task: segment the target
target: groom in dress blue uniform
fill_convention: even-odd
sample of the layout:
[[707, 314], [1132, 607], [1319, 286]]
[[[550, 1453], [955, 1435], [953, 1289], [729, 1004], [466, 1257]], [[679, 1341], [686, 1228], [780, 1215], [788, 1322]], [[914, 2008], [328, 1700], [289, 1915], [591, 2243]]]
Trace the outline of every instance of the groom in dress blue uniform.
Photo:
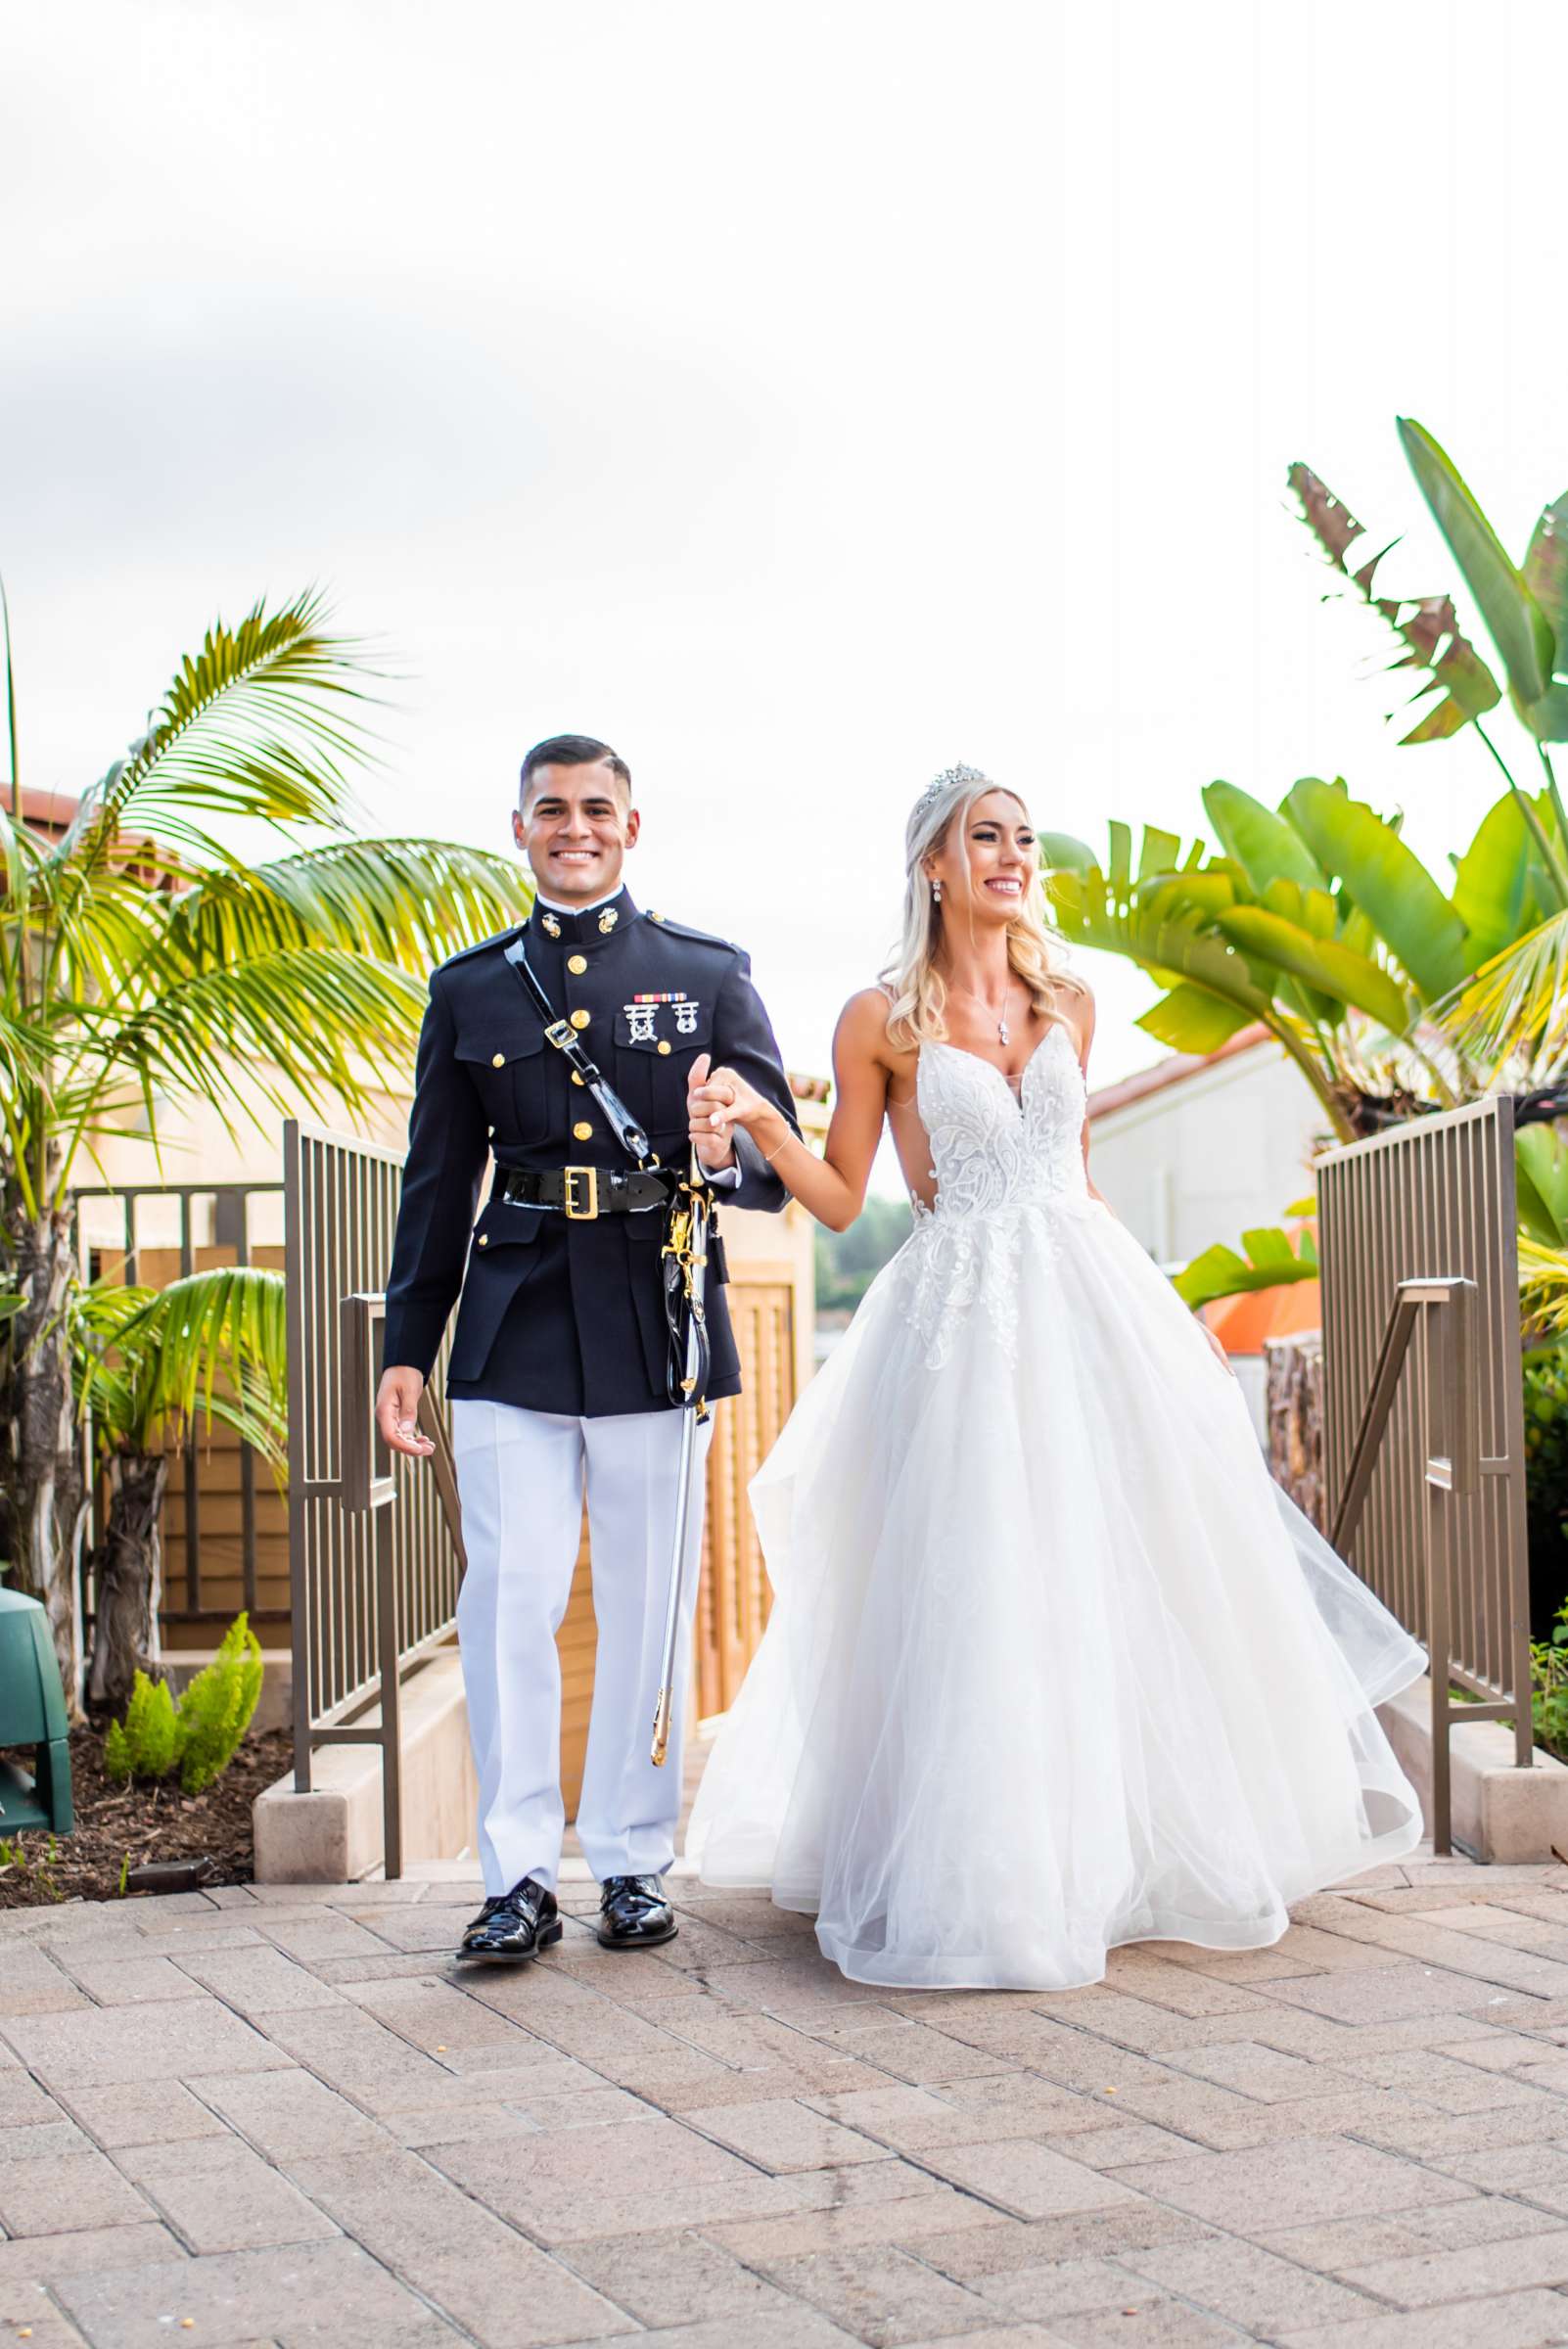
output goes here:
[[[446, 1381], [468, 1562], [457, 1618], [480, 1799], [478, 1832], [486, 1898], [461, 1943], [461, 1956], [522, 1960], [561, 1938], [555, 1892], [564, 1820], [559, 1775], [560, 1680], [555, 1635], [568, 1600], [586, 1495], [598, 1636], [594, 1695], [576, 1828], [602, 1890], [599, 1939], [610, 1947], [648, 1946], [676, 1930], [661, 1878], [672, 1861], [680, 1798], [684, 1690], [677, 1680], [668, 1763], [656, 1769], [648, 1752], [673, 1539], [681, 1414], [669, 1405], [662, 1252], [668, 1174], [637, 1174], [589, 1092], [556, 1047], [505, 950], [519, 939], [550, 1001], [645, 1131], [663, 1170], [688, 1164], [688, 1092], [716, 1061], [733, 1067], [794, 1121], [791, 1093], [742, 949], [635, 905], [621, 877], [640, 825], [625, 762], [594, 738], [561, 735], [534, 746], [524, 761], [513, 837], [530, 861], [538, 894], [524, 925], [450, 959], [435, 973], [418, 1057], [406, 1167], [388, 1290], [379, 1428], [393, 1450], [425, 1455], [415, 1414], [453, 1304], [462, 1295]], [[697, 1144], [709, 1178], [752, 1209], [780, 1210], [788, 1195], [746, 1133]], [[709, 1259], [710, 1398], [738, 1393], [739, 1364], [724, 1299], [722, 1250]], [[701, 1539], [700, 1490], [690, 1528], [679, 1659], [689, 1659]], [[495, 1177], [480, 1213], [482, 1181], [492, 1158]]]

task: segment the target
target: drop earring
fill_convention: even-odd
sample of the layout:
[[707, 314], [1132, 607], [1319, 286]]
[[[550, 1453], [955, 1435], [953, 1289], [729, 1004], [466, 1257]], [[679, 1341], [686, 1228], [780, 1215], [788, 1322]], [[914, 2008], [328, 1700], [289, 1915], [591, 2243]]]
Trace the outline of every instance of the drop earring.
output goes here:
[[940, 879], [935, 879], [932, 884], [932, 900], [934, 904], [941, 905], [943, 894], [943, 887]]

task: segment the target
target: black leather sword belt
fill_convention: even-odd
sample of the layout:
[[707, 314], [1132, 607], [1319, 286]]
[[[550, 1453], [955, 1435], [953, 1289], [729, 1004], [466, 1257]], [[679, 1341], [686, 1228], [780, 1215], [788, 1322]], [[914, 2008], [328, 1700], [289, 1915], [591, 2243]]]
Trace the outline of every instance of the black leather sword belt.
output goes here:
[[504, 1170], [498, 1179], [498, 1195], [507, 1204], [555, 1210], [574, 1221], [589, 1221], [608, 1214], [647, 1212], [665, 1208], [679, 1178], [674, 1170], [635, 1170], [588, 1166], [570, 1166], [551, 1171]]

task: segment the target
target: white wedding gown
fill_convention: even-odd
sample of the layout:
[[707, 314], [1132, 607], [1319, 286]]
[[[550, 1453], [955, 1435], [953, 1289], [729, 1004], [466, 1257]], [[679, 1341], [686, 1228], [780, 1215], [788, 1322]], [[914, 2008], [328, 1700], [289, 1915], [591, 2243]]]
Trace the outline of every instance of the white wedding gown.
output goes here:
[[765, 1636], [705, 1772], [686, 1847], [708, 1884], [769, 1887], [776, 1904], [816, 1915], [820, 1948], [852, 1979], [906, 1987], [1071, 1988], [1100, 1979], [1110, 1946], [1158, 1938], [1236, 1950], [1276, 1941], [1290, 1901], [1412, 1850], [1421, 1815], [1372, 1709], [1425, 1670], [1425, 1656], [1268, 1477], [1242, 1396], [1177, 1297], [1132, 1237], [1087, 1191], [1081, 1150], [1084, 1084], [1066, 1032], [1053, 1028], [1025, 1069], [1018, 1098], [992, 1064], [947, 1044], [921, 1049], [916, 1087], [938, 1192], [800, 1404], [750, 1490], [775, 1597]]

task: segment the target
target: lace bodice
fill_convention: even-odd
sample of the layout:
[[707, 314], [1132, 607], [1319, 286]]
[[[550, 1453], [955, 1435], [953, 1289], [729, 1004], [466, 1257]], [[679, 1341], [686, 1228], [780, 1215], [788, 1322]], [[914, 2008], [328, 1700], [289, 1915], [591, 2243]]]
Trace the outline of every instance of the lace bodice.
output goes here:
[[977, 1301], [984, 1305], [1005, 1355], [1015, 1350], [1020, 1280], [1054, 1262], [1060, 1217], [1093, 1212], [1081, 1150], [1086, 1088], [1067, 1032], [1053, 1026], [1023, 1070], [1017, 1097], [999, 1069], [971, 1052], [942, 1043], [922, 1045], [917, 1066], [917, 1107], [930, 1143], [937, 1206], [930, 1210], [916, 1197], [914, 1232], [885, 1273], [932, 1369], [941, 1368]]
[[1085, 1101], [1084, 1081], [1066, 1030], [1054, 1025], [1024, 1067], [1017, 1098], [996, 1066], [971, 1052], [945, 1044], [924, 1044], [917, 1066], [917, 1103], [930, 1142], [939, 1216], [992, 1213], [1011, 1206], [1087, 1194], [1081, 1140]]

